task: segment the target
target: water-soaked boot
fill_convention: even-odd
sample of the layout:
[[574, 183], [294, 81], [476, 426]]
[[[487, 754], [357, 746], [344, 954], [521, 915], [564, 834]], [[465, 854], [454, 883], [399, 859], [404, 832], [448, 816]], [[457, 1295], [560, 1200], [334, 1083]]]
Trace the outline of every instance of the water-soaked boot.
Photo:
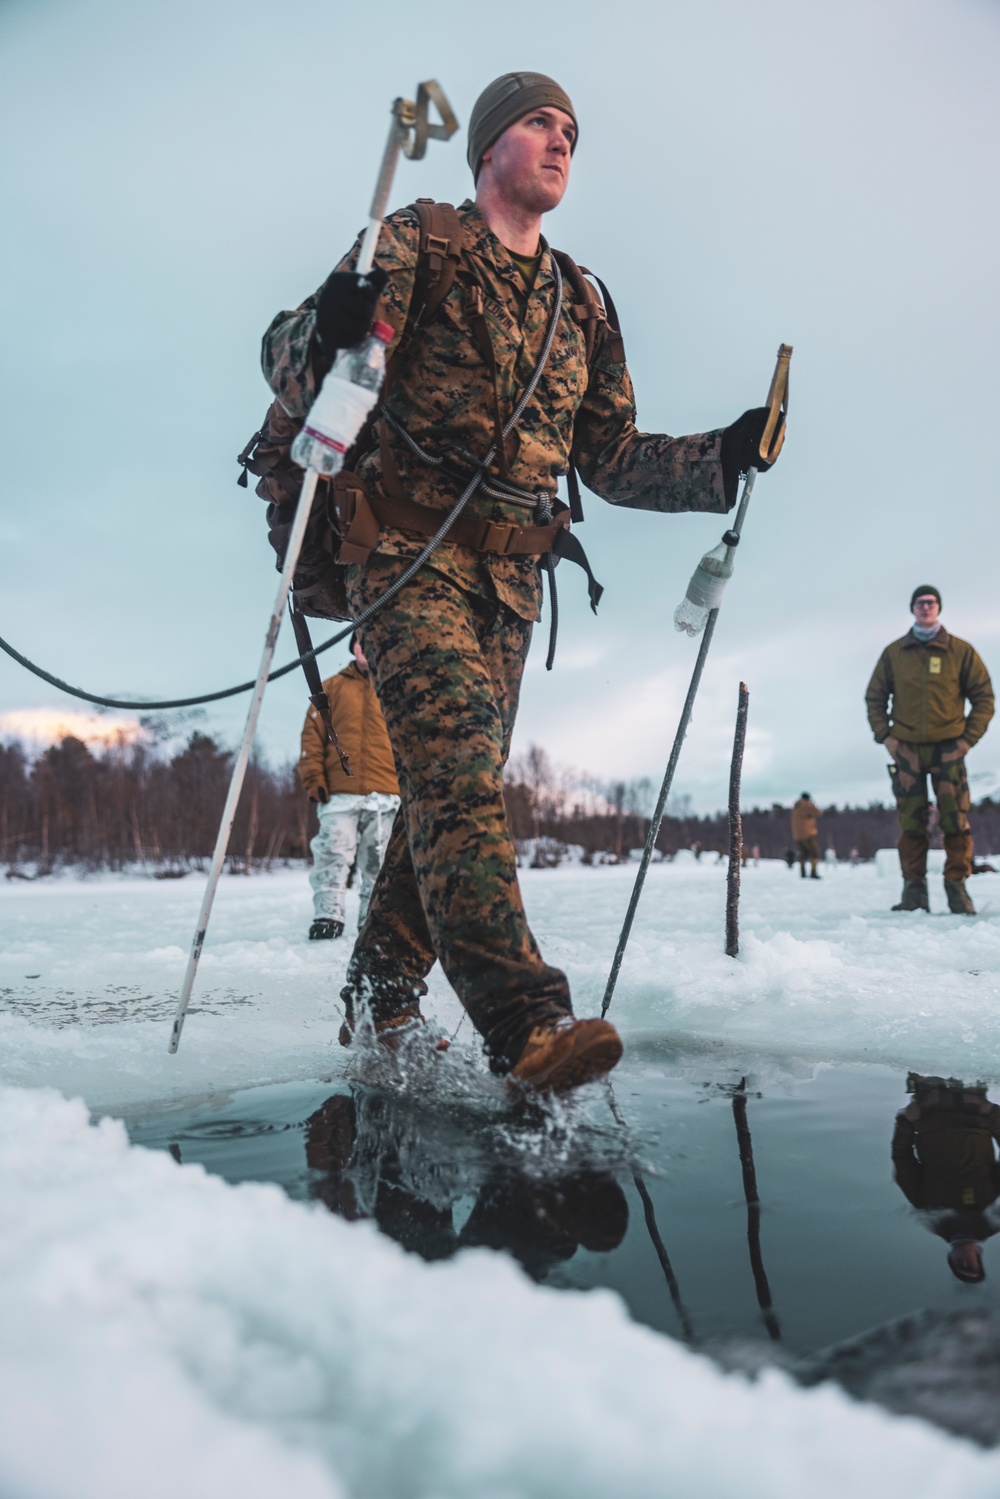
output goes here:
[[964, 880], [945, 880], [944, 885], [949, 911], [954, 914], [974, 916], [976, 912], [974, 905], [967, 891]]
[[605, 1075], [620, 1061], [623, 1048], [618, 1032], [608, 1021], [599, 1019], [579, 1020], [569, 1014], [555, 1021], [537, 1026], [530, 1032], [520, 1057], [509, 1073], [511, 1078], [541, 1091], [571, 1089]]
[[[388, 1050], [395, 1051], [421, 1033], [421, 1027], [427, 1023], [417, 1001], [413, 1001], [394, 1014], [372, 1019], [374, 1033], [378, 1042]], [[338, 1039], [341, 1046], [350, 1047], [354, 1039], [357, 1022], [355, 996], [352, 988], [348, 986], [340, 992], [345, 1008], [345, 1017], [339, 1030]], [[440, 1052], [448, 1050], [450, 1045], [448, 1038], [439, 1035], [434, 1042], [435, 1049]]]
[[929, 898], [926, 878], [905, 879], [900, 902], [891, 907], [893, 911], [912, 911], [921, 910], [929, 912]]

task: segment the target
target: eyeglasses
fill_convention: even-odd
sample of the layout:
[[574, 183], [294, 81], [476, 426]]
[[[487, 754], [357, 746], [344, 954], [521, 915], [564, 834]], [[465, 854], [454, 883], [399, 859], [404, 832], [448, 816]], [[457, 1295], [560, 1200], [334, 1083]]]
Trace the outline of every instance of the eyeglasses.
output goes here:
[[939, 601], [933, 596], [919, 597], [914, 601], [914, 607], [929, 607], [937, 605]]

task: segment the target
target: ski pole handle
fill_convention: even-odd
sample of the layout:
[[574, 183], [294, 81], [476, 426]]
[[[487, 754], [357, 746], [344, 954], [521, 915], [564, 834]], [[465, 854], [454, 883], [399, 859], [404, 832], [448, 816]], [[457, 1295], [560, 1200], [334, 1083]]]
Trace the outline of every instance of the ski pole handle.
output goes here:
[[[433, 79], [418, 84], [416, 103], [397, 97], [392, 106], [392, 121], [370, 208], [369, 219], [359, 253], [356, 269], [359, 274], [366, 276], [372, 267], [379, 235], [385, 216], [400, 150], [409, 159], [421, 159], [425, 153], [428, 139], [448, 140], [458, 128], [458, 122], [440, 85]], [[429, 123], [429, 106], [432, 102], [438, 109], [439, 123]]]
[[777, 359], [767, 398], [768, 416], [759, 446], [761, 458], [767, 464], [773, 464], [781, 450], [784, 440], [788, 407], [790, 361], [793, 351], [792, 345], [780, 344]]

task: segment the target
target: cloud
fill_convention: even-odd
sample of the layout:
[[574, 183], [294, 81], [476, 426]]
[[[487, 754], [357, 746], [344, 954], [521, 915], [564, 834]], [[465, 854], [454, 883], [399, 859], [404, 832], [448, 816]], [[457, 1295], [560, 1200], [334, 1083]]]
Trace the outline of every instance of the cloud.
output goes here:
[[144, 731], [137, 720], [118, 716], [90, 714], [72, 709], [28, 708], [0, 713], [0, 740], [18, 740], [33, 749], [43, 749], [68, 737], [74, 737], [91, 746], [105, 748], [113, 745], [134, 743]]

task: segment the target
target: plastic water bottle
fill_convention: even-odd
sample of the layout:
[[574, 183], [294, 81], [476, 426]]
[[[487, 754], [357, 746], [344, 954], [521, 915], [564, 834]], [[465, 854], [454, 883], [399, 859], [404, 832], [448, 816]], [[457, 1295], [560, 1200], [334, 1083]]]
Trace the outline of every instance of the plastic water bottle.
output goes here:
[[733, 572], [733, 548], [724, 541], [704, 555], [690, 580], [685, 597], [674, 612], [674, 621], [676, 629], [697, 637], [704, 629], [711, 610], [720, 606], [725, 587]]
[[292, 459], [302, 467], [328, 477], [337, 473], [343, 466], [344, 456], [353, 444], [377, 401], [385, 370], [385, 350], [395, 331], [387, 323], [376, 321], [365, 339], [356, 346], [338, 352], [302, 427], [291, 448]]

